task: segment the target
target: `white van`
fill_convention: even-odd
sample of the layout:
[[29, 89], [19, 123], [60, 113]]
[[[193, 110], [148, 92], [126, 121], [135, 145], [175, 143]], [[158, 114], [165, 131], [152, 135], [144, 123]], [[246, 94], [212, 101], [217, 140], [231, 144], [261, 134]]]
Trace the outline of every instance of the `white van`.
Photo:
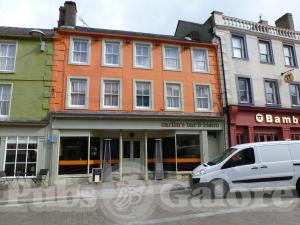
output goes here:
[[241, 191], [245, 190], [258, 191], [274, 189], [296, 189], [300, 196], [300, 141], [276, 141], [274, 142], [264, 142], [243, 144], [234, 146], [224, 152], [221, 156], [210, 162], [202, 164], [193, 170], [191, 182], [191, 188], [200, 187], [209, 187], [214, 197], [223, 197], [230, 191]]

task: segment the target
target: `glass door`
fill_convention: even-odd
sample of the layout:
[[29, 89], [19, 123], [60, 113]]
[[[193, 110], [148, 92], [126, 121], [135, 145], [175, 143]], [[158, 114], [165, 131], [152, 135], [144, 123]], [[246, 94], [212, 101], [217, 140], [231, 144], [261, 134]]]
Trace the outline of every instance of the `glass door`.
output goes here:
[[140, 174], [142, 171], [141, 149], [141, 141], [139, 140], [124, 140], [123, 143], [123, 173], [126, 174]]

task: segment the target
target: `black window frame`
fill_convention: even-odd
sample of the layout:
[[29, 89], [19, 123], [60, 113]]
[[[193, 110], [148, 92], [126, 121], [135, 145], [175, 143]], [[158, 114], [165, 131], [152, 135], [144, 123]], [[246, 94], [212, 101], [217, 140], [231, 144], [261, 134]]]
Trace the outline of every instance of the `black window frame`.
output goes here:
[[[282, 47], [284, 60], [285, 67], [294, 68], [298, 68], [298, 64], [297, 59], [296, 50], [294, 44], [284, 43], [283, 44], [283, 49]], [[284, 47], [285, 48], [289, 48], [291, 49], [292, 55], [293, 65], [287, 65], [285, 61]]]
[[[281, 101], [279, 89], [278, 81], [279, 80], [275, 79], [264, 78], [264, 90], [265, 96], [266, 106], [273, 107], [281, 107]], [[274, 82], [275, 86], [275, 90], [276, 100], [278, 102], [274, 103], [276, 104], [272, 103], [273, 104], [267, 103], [267, 99], [266, 86], [265, 87], [267, 81], [268, 82]]]
[[[290, 93], [291, 103], [291, 107], [294, 108], [300, 108], [300, 82], [291, 82], [289, 86]], [[291, 86], [294, 85], [298, 86], [298, 98], [299, 100], [297, 105], [293, 105], [292, 99]]]
[[[259, 55], [259, 59], [261, 64], [273, 64], [271, 65], [275, 64], [274, 59], [273, 51], [272, 46], [272, 41], [267, 39], [259, 38], [258, 39], [258, 45]], [[266, 62], [262, 61], [261, 59], [260, 44], [262, 43], [267, 44], [267, 49], [268, 53], [267, 58], [270, 59]]]
[[[252, 79], [248, 76], [240, 75], [236, 75], [236, 87], [238, 100], [238, 104], [245, 105], [254, 105], [254, 97], [253, 92], [254, 94], [252, 87]], [[249, 102], [242, 102], [240, 97], [240, 93], [239, 82], [240, 79], [244, 79], [247, 80], [248, 84], [249, 98]]]
[[[243, 60], [247, 60], [249, 59], [248, 56], [248, 51], [247, 46], [246, 35], [242, 34], [235, 33], [231, 33], [231, 46], [232, 54], [232, 58], [237, 59]], [[242, 56], [241, 58], [234, 56], [234, 52], [233, 41], [234, 38], [240, 38], [238, 39], [242, 40]]]

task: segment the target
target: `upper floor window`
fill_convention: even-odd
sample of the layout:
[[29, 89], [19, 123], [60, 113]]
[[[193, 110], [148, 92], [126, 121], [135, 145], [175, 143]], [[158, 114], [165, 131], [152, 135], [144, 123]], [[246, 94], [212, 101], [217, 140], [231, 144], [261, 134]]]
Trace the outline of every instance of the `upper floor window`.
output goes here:
[[103, 79], [102, 82], [102, 96], [101, 100], [102, 104], [102, 108], [107, 109], [121, 109], [121, 105], [120, 100], [121, 102], [121, 80], [117, 79]]
[[15, 67], [16, 51], [16, 42], [2, 41], [0, 41], [0, 72], [13, 72]]
[[182, 110], [182, 97], [181, 84], [177, 83], [165, 83], [165, 100], [166, 110], [169, 110], [178, 111]]
[[245, 59], [247, 58], [246, 45], [245, 37], [244, 36], [236, 35], [232, 35], [232, 47], [233, 57], [236, 58]]
[[286, 66], [295, 67], [297, 66], [297, 62], [296, 57], [294, 46], [290, 45], [283, 45], [283, 47], [285, 63]]
[[208, 52], [207, 49], [199, 48], [192, 48], [192, 67], [194, 72], [208, 72], [209, 70], [208, 56]]
[[210, 87], [209, 85], [195, 84], [194, 89], [195, 87], [195, 101], [196, 111], [208, 111], [212, 110], [211, 93]]
[[292, 106], [300, 106], [300, 84], [298, 83], [294, 83], [290, 84], [290, 92], [291, 96]]
[[272, 54], [271, 45], [270, 41], [260, 40], [259, 41], [259, 48], [260, 58], [260, 62], [265, 63], [273, 63], [273, 59]]
[[280, 103], [280, 99], [279, 94], [277, 81], [275, 80], [265, 80], [265, 91], [266, 101], [267, 105], [279, 105]]
[[103, 65], [108, 66], [113, 66], [120, 67], [122, 63], [122, 54], [121, 41], [119, 40], [104, 40], [103, 43]]
[[136, 81], [135, 84], [135, 108], [138, 109], [151, 109], [152, 107], [152, 82], [150, 81]]
[[88, 38], [71, 37], [71, 49], [70, 53], [71, 53], [70, 59], [71, 57], [71, 63], [77, 64], [81, 64], [85, 65], [90, 63], [89, 54], [90, 56], [90, 39]]
[[143, 68], [151, 68], [152, 64], [151, 59], [151, 51], [152, 47], [150, 43], [135, 43], [134, 46], [134, 67]]
[[181, 66], [180, 57], [180, 48], [176, 46], [164, 46], [164, 53], [163, 51], [164, 60], [163, 58], [164, 64], [164, 69], [169, 70], [180, 70]]
[[245, 103], [247, 104], [252, 103], [252, 91], [251, 87], [250, 78], [242, 77], [238, 77], [237, 82], [238, 80], [238, 93], [239, 103]]
[[12, 84], [0, 84], [0, 118], [5, 118], [9, 116], [11, 100]]
[[73, 77], [75, 78], [68, 78], [68, 83], [67, 102], [67, 108], [71, 108], [86, 109], [88, 104], [88, 79], [86, 78], [77, 78]]

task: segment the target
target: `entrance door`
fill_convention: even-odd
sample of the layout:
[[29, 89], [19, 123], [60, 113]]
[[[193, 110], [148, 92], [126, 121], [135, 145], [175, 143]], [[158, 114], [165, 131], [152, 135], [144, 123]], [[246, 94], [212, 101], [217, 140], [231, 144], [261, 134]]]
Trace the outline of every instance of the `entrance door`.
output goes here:
[[142, 170], [141, 150], [142, 144], [140, 140], [124, 140], [123, 143], [123, 173], [126, 174], [141, 174]]

